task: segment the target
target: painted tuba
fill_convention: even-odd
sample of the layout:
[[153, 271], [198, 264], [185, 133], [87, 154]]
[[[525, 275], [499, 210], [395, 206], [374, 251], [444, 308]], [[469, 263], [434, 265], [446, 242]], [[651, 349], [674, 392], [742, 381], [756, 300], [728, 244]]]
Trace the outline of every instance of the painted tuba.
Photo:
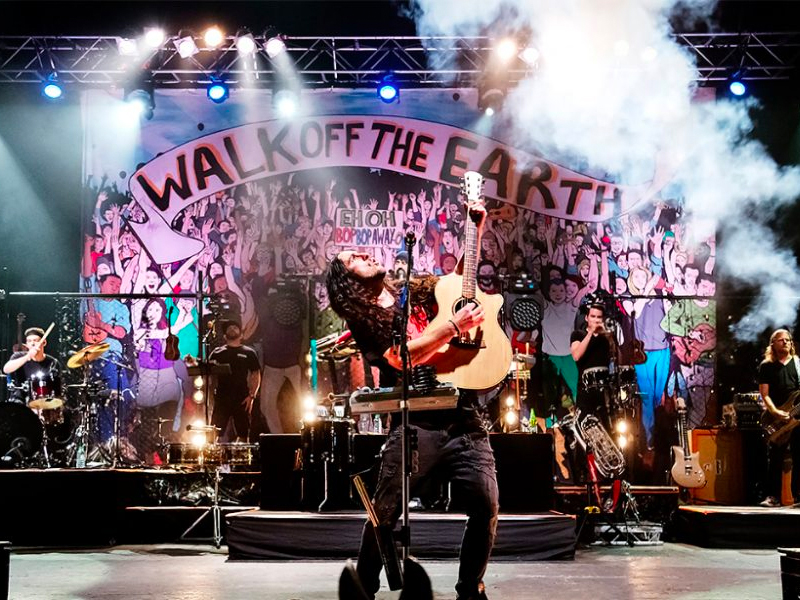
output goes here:
[[592, 452], [598, 472], [605, 478], [616, 478], [621, 476], [625, 468], [625, 458], [597, 417], [591, 414], [581, 415], [578, 409], [574, 415], [564, 419], [561, 423], [571, 429], [577, 442], [582, 446], [585, 452]]

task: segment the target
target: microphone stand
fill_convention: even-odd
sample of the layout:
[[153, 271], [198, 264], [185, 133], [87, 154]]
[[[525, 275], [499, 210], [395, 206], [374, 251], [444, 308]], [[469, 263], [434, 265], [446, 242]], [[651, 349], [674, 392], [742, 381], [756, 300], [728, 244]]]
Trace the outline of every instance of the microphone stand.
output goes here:
[[417, 449], [416, 431], [412, 432], [409, 426], [409, 412], [408, 408], [410, 373], [411, 367], [407, 339], [407, 334], [411, 303], [410, 280], [413, 267], [413, 252], [416, 241], [415, 234], [411, 231], [406, 234], [405, 240], [408, 257], [408, 268], [404, 291], [404, 303], [402, 309], [400, 340], [400, 350], [402, 365], [402, 378], [401, 409], [403, 434], [401, 443], [402, 459], [401, 467], [402, 477], [402, 519], [401, 532], [402, 558], [404, 562], [409, 558], [410, 540], [409, 514], [411, 466], [413, 462], [413, 454]]

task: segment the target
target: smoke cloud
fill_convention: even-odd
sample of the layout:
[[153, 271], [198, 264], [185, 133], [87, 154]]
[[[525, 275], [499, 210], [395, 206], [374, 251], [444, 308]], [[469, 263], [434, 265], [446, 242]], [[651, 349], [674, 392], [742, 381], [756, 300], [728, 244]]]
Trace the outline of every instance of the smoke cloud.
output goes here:
[[716, 272], [760, 289], [748, 315], [732, 329], [740, 340], [754, 340], [768, 327], [795, 323], [800, 275], [794, 255], [781, 247], [767, 224], [779, 207], [800, 197], [800, 169], [778, 167], [760, 143], [751, 139], [753, 103], [705, 100], [695, 84], [696, 66], [692, 53], [676, 42], [669, 19], [688, 24], [709, 19], [716, 4], [711, 0], [462, 0], [457, 3], [438, 0], [417, 0], [413, 11], [420, 35], [497, 36], [527, 30], [540, 55], [537, 71], [508, 92], [499, 128], [513, 132], [511, 143], [534, 148], [549, 158], [567, 157], [613, 175], [619, 182], [631, 185], [651, 180], [658, 165], [675, 171], [674, 183], [692, 216], [693, 234], [702, 241], [717, 230], [721, 235]]

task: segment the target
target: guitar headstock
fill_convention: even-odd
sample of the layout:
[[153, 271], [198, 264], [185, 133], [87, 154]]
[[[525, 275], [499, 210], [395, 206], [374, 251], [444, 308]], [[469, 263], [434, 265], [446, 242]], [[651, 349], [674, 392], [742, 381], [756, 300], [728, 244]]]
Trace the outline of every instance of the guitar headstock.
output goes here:
[[26, 319], [26, 315], [23, 313], [19, 313], [16, 317], [16, 321], [18, 325], [21, 325]]
[[481, 202], [483, 199], [484, 176], [475, 171], [468, 171], [464, 173], [462, 184], [462, 190], [468, 202]]

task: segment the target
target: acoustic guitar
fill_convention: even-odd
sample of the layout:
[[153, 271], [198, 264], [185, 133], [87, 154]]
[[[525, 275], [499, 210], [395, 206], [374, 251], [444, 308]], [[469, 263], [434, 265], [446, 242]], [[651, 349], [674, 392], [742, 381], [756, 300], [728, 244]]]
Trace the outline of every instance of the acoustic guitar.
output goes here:
[[674, 461], [671, 471], [672, 477], [676, 484], [685, 488], [700, 488], [706, 486], [706, 477], [699, 460], [699, 452], [692, 453], [689, 448], [685, 399], [678, 397], [675, 402], [678, 415], [678, 427], [681, 446], [672, 446]]
[[179, 343], [179, 339], [171, 330], [171, 315], [175, 307], [170, 306], [167, 317], [168, 331], [168, 335], [165, 341], [164, 357], [166, 360], [175, 361], [180, 359]]
[[[498, 322], [498, 316], [504, 301], [501, 294], [486, 294], [477, 287], [477, 265], [479, 261], [478, 232], [475, 222], [469, 217], [465, 222], [465, 253], [463, 259], [463, 274], [452, 273], [439, 279], [433, 292], [440, 311], [428, 327], [447, 326], [447, 321], [460, 309], [471, 302], [484, 307], [485, 319], [482, 324], [468, 331], [464, 331], [455, 337], [432, 358], [431, 362], [435, 367], [439, 381], [452, 384], [460, 389], [481, 390], [493, 387], [502, 381], [507, 375], [512, 359], [511, 343]], [[482, 201], [483, 176], [476, 172], [470, 170], [464, 174], [464, 192], [468, 201]]]

